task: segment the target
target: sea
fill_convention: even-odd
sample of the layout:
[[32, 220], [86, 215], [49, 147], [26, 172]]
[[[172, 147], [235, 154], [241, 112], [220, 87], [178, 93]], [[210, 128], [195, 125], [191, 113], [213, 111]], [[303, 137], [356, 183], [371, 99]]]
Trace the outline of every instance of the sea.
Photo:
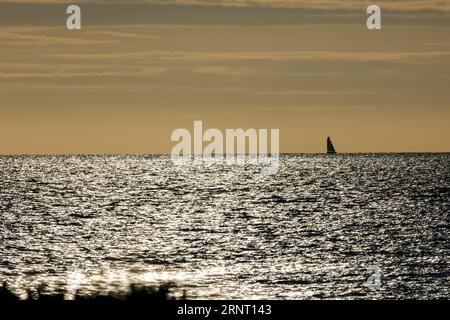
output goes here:
[[73, 293], [93, 294], [125, 289], [131, 284], [156, 285], [171, 283], [174, 297], [182, 294], [191, 299], [450, 299], [450, 243], [449, 239], [450, 153], [435, 154], [341, 154], [333, 156], [318, 154], [282, 154], [278, 172], [271, 175], [263, 174], [257, 165], [229, 165], [225, 163], [176, 166], [168, 156], [0, 156], [0, 279], [19, 295], [39, 287], [51, 292], [65, 292], [69, 300]]

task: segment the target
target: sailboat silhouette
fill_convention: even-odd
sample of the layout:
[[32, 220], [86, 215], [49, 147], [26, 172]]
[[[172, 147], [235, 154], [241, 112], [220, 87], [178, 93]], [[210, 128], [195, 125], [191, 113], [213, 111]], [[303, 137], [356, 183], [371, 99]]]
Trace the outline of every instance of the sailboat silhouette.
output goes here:
[[337, 153], [332, 142], [330, 137], [328, 137], [327, 140], [327, 154], [335, 154]]

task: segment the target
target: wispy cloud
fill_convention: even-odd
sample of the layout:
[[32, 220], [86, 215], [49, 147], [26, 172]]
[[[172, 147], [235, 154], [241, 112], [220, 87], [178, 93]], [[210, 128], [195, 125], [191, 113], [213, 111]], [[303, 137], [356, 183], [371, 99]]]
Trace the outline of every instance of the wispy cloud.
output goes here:
[[[334, 10], [338, 9], [345, 10], [360, 10], [368, 5], [368, 2], [357, 0], [126, 0], [78, 0], [77, 3], [82, 4], [95, 4], [99, 3], [122, 4], [137, 4], [192, 5], [223, 6], [260, 7], [281, 7], [302, 8], [317, 9]], [[443, 0], [380, 0], [376, 2], [386, 9], [393, 10], [404, 10], [408, 11], [415, 10], [430, 10], [450, 12], [450, 2]], [[72, 4], [73, 0], [7, 0], [3, 3], [51, 4]]]
[[215, 76], [236, 77], [241, 77], [250, 76], [255, 74], [255, 69], [246, 67], [234, 67], [214, 66], [204, 66], [200, 67], [192, 68], [192, 72], [198, 74]]
[[128, 32], [109, 30], [86, 30], [79, 34], [72, 33], [68, 36], [61, 31], [61, 28], [55, 27], [7, 27], [0, 29], [0, 45], [35, 46], [47, 46], [51, 45], [74, 46], [110, 45], [116, 45], [129, 40], [141, 40], [146, 41], [159, 39], [159, 36], [135, 32]]
[[[79, 0], [74, 2], [82, 6], [84, 31], [94, 26], [141, 25], [224, 25], [281, 25], [358, 24], [364, 23], [364, 19], [369, 2], [358, 0], [179, 0], [132, 0], [128, 1], [120, 0]], [[450, 1], [434, 0], [381, 0], [375, 2], [382, 7], [385, 25], [395, 26], [402, 25], [435, 25], [448, 26], [450, 22]], [[0, 2], [0, 25], [7, 26], [23, 25], [28, 26], [64, 26], [65, 6], [74, 1], [40, 0], [8, 0]], [[127, 37], [126, 33], [115, 37]]]
[[138, 52], [109, 53], [99, 54], [95, 53], [83, 54], [49, 54], [50, 57], [55, 58], [77, 60], [93, 60], [122, 59], [130, 61], [147, 59], [152, 61], [181, 62], [236, 61], [336, 61], [349, 61], [353, 62], [357, 61], [361, 62], [374, 61], [411, 62], [427, 59], [446, 58], [450, 57], [450, 51], [403, 52], [345, 52], [323, 51], [269, 51], [265, 52], [261, 51], [255, 52], [203, 52], [159, 51], [142, 51]]
[[0, 79], [19, 79], [42, 78], [54, 79], [67, 78], [94, 77], [105, 77], [128, 76], [126, 77], [135, 76], [143, 76], [147, 77], [152, 76], [158, 76], [166, 72], [169, 68], [157, 67], [146, 67], [138, 70], [120, 71], [97, 71], [75, 72], [66, 70], [62, 71], [48, 72], [0, 72]]
[[17, 32], [5, 31], [0, 31], [0, 41], [2, 45], [22, 45], [31, 46], [29, 45], [37, 46], [60, 45], [98, 45], [117, 44], [118, 41], [111, 39], [92, 39], [73, 37], [62, 37], [47, 35], [25, 34]]
[[108, 31], [89, 31], [89, 30], [85, 32], [90, 35], [110, 36], [111, 37], [117, 38], [138, 39], [157, 39], [161, 38], [159, 36], [143, 34], [133, 33], [128, 32]]

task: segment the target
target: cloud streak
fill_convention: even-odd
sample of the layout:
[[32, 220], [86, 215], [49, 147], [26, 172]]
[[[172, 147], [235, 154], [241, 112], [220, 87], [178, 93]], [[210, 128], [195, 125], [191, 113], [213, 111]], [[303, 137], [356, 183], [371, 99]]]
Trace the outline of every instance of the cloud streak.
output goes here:
[[[126, 0], [78, 0], [77, 3], [82, 4], [147, 4], [170, 5], [193, 5], [216, 6], [254, 7], [292, 8], [322, 9], [325, 10], [360, 10], [367, 7], [368, 3], [360, 0]], [[380, 0], [376, 3], [384, 8], [390, 10], [414, 11], [421, 10], [428, 10], [450, 12], [450, 2], [441, 0]], [[72, 4], [74, 1], [64, 0], [7, 0], [2, 3], [25, 4]]]
[[127, 77], [134, 76], [149, 77], [158, 76], [166, 72], [169, 68], [157, 67], [148, 67], [137, 70], [127, 71], [99, 71], [77, 72], [70, 71], [42, 72], [0, 72], [0, 79], [27, 79], [36, 78], [43, 79], [41, 78], [56, 79], [69, 78], [92, 77], [111, 77], [122, 76]]
[[105, 45], [116, 44], [119, 42], [111, 39], [107, 40], [93, 39], [73, 38], [67, 37], [61, 37], [45, 35], [25, 34], [14, 32], [0, 32], [0, 40], [2, 45], [23, 45], [28, 46], [32, 45], [34, 46], [63, 45]]
[[277, 51], [255, 52], [205, 52], [159, 51], [142, 51], [138, 52], [109, 53], [99, 54], [95, 53], [83, 54], [49, 54], [49, 57], [54, 58], [76, 60], [101, 60], [105, 61], [109, 59], [115, 60], [120, 59], [129, 61], [138, 60], [144, 60], [166, 62], [200, 62], [223, 61], [338, 61], [361, 62], [375, 61], [386, 62], [412, 62], [429, 59], [450, 58], [450, 52], [446, 51], [404, 52], [345, 52], [323, 51]]

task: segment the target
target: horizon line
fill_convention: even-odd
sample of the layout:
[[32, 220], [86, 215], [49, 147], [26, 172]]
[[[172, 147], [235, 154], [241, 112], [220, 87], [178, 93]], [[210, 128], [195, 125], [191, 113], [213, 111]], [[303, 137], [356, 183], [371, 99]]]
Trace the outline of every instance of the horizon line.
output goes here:
[[[171, 156], [171, 153], [26, 153], [8, 154], [4, 154], [0, 153], [0, 157], [40, 156]], [[370, 152], [339, 152], [335, 155], [352, 155], [389, 154], [450, 154], [450, 151], [394, 151]], [[326, 155], [326, 152], [279, 152], [278, 155]], [[226, 156], [230, 154], [222, 154], [222, 156]], [[247, 157], [250, 154], [246, 154]]]

